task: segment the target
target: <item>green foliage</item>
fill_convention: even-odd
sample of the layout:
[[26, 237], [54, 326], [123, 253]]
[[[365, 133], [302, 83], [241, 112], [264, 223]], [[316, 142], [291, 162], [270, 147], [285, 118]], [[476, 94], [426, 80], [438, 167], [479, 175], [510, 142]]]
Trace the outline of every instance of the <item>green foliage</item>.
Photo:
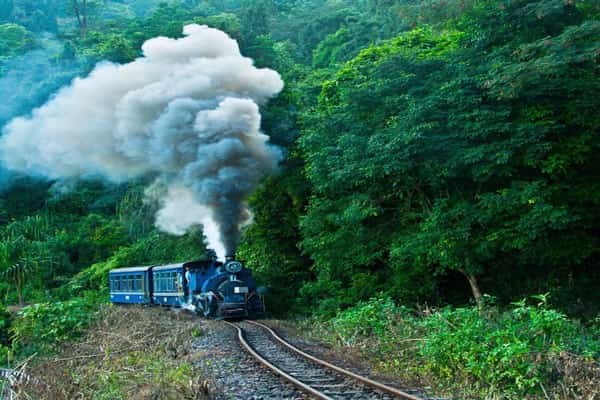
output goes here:
[[355, 342], [357, 338], [361, 337], [378, 336], [383, 336], [389, 332], [389, 328], [394, 322], [396, 315], [399, 311], [391, 298], [371, 298], [370, 300], [358, 303], [357, 305], [340, 312], [330, 322], [333, 328], [344, 340], [346, 344], [350, 345]]
[[[557, 311], [547, 307], [547, 295], [535, 296], [535, 305], [530, 305], [524, 300], [517, 303], [509, 310], [501, 311], [493, 307], [446, 308], [418, 315], [396, 306], [390, 298], [374, 298], [343, 311], [324, 323], [310, 323], [321, 339], [326, 338], [344, 346], [362, 348], [383, 369], [411, 379], [418, 377], [436, 385], [435, 390], [473, 398], [490, 398], [500, 395], [507, 399], [544, 398], [542, 386], [548, 391], [576, 393], [587, 383], [583, 381], [572, 383], [581, 387], [560, 387], [556, 379], [566, 380], [563, 357], [567, 354], [578, 359], [582, 368], [592, 368], [600, 357], [600, 342], [593, 328], [586, 328]], [[323, 336], [324, 331], [332, 336]]]
[[81, 335], [93, 318], [97, 307], [97, 297], [93, 296], [85, 298], [74, 298], [68, 301], [48, 303], [40, 303], [25, 307], [14, 321], [11, 327], [13, 346], [24, 352], [47, 351], [54, 349], [63, 341], [73, 339]]
[[12, 23], [0, 24], [0, 62], [19, 53], [23, 53], [32, 48], [34, 43], [33, 36], [27, 29], [20, 25]]
[[451, 310], [447, 309], [433, 315], [425, 320], [422, 326], [423, 330], [436, 333], [428, 335], [419, 350], [419, 355], [424, 359], [423, 372], [435, 374], [444, 384], [452, 384], [461, 375], [463, 380], [468, 376], [473, 377], [484, 393], [495, 393], [502, 392], [513, 399], [540, 392], [540, 385], [547, 385], [552, 379], [553, 362], [555, 357], [563, 352], [568, 352], [596, 359], [600, 354], [600, 343], [584, 331], [582, 327], [558, 311], [545, 308], [543, 302], [536, 306], [527, 306], [523, 300], [510, 312], [483, 315], [475, 308]]
[[66, 288], [68, 293], [76, 294], [84, 289], [98, 291], [106, 295], [108, 287], [108, 272], [113, 269], [126, 267], [146, 265], [156, 265], [187, 261], [197, 259], [204, 255], [205, 251], [201, 233], [197, 231], [193, 231], [181, 238], [155, 233], [137, 241], [129, 246], [120, 248], [105, 261], [96, 263], [78, 273], [71, 279]]
[[[299, 140], [313, 192], [306, 215], [301, 218], [302, 247], [314, 260], [321, 285], [310, 284], [306, 287], [341, 288], [337, 293], [347, 305], [362, 299], [351, 282], [362, 273], [377, 277], [369, 293], [379, 290], [383, 277], [393, 276], [384, 289], [389, 295], [409, 301], [436, 298], [440, 280], [458, 271], [468, 278], [477, 299], [480, 291], [493, 290], [492, 282], [509, 278], [515, 269], [531, 272], [527, 280], [538, 280], [541, 267], [546, 267], [539, 290], [551, 290], [555, 282], [568, 279], [564, 272], [596, 261], [598, 213], [588, 206], [597, 199], [595, 157], [591, 152], [598, 144], [597, 97], [591, 97], [597, 84], [598, 24], [567, 3], [512, 1], [500, 9], [495, 2], [461, 2], [460, 7], [443, 17], [425, 13], [435, 26], [423, 25], [362, 51], [323, 84], [317, 107], [301, 114], [302, 131]], [[505, 300], [523, 292], [495, 293]], [[426, 284], [412, 290], [414, 276]]]
[[5, 309], [4, 305], [0, 304], [0, 346], [10, 346], [9, 330], [12, 322], [12, 315]]
[[254, 211], [254, 220], [244, 233], [244, 239], [236, 254], [252, 268], [260, 283], [269, 287], [266, 298], [266, 304], [270, 312], [281, 315], [292, 311], [297, 311], [298, 305], [295, 300], [300, 287], [309, 277], [308, 260], [302, 256], [295, 244], [299, 240], [298, 217], [302, 212], [305, 199], [305, 185], [298, 168], [291, 168], [278, 176], [267, 179], [263, 184], [251, 197], [250, 203]]
[[44, 215], [27, 216], [21, 221], [14, 221], [7, 225], [1, 233], [0, 252], [0, 272], [14, 283], [14, 287], [20, 304], [24, 304], [23, 291], [24, 284], [33, 282], [40, 269], [47, 268], [56, 263], [57, 255], [53, 253], [46, 239], [49, 233], [49, 218]]

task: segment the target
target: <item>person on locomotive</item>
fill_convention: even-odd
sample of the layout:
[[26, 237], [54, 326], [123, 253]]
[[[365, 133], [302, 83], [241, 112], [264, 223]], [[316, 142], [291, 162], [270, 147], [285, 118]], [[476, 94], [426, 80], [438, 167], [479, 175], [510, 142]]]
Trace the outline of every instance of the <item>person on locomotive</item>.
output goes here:
[[188, 304], [192, 304], [193, 302], [193, 295], [191, 289], [190, 291], [190, 286], [192, 277], [189, 266], [185, 264], [184, 269], [184, 295]]

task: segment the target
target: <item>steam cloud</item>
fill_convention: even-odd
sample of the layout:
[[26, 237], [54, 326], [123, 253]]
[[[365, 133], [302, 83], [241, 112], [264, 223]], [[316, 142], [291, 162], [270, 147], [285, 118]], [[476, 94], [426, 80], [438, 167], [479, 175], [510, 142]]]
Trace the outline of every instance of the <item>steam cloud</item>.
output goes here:
[[246, 199], [263, 177], [275, 171], [282, 155], [278, 149], [268, 144], [268, 137], [260, 132], [259, 106], [283, 89], [283, 82], [276, 71], [254, 67], [251, 59], [241, 56], [237, 42], [223, 32], [206, 26], [190, 25], [184, 27], [184, 37], [179, 39], [159, 37], [146, 41], [142, 47], [144, 56], [124, 65], [101, 63], [86, 78], [77, 78], [43, 106], [34, 110], [31, 117], [14, 118], [3, 130], [4, 134], [0, 141], [0, 157], [9, 169], [56, 179], [103, 177], [115, 183], [150, 174], [157, 177], [155, 182], [147, 191], [147, 195], [156, 197], [162, 205], [156, 216], [157, 227], [175, 234], [182, 234], [193, 225], [202, 224], [209, 243], [221, 257], [227, 252], [233, 252], [239, 240], [241, 226], [250, 219]]

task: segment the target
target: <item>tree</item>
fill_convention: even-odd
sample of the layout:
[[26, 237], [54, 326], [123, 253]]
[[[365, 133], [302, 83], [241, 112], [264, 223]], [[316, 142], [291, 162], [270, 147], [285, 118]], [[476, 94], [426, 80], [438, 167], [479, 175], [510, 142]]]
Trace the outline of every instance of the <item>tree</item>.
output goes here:
[[0, 244], [0, 268], [3, 272], [13, 283], [18, 299], [19, 305], [23, 306], [25, 302], [23, 291], [25, 284], [37, 279], [36, 274], [39, 269], [43, 267], [50, 267], [54, 262], [54, 256], [47, 245], [43, 240], [49, 227], [47, 218], [39, 215], [28, 217], [21, 221], [15, 221], [9, 224], [5, 229], [5, 233]]
[[20, 25], [12, 23], [9, 23], [0, 25], [0, 61], [18, 54], [23, 53], [32, 48], [34, 44], [33, 35], [27, 29]]
[[97, 11], [102, 5], [98, 0], [70, 0], [70, 6], [73, 13], [76, 19], [77, 23], [78, 30], [81, 37], [84, 37], [87, 33], [89, 26], [90, 19], [93, 13]]

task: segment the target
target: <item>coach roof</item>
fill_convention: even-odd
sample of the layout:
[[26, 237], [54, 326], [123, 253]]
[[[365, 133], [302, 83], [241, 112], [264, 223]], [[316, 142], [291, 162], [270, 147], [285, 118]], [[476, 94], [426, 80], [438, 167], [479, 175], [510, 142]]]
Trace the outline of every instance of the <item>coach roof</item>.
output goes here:
[[153, 266], [141, 266], [139, 267], [134, 267], [124, 268], [114, 269], [109, 271], [109, 274], [118, 273], [138, 272], [144, 272], [149, 270]]
[[175, 264], [171, 264], [167, 265], [157, 266], [153, 268], [153, 271], [157, 271], [170, 270], [176, 269], [183, 268], [184, 264], [187, 264], [185, 263], [177, 263]]

